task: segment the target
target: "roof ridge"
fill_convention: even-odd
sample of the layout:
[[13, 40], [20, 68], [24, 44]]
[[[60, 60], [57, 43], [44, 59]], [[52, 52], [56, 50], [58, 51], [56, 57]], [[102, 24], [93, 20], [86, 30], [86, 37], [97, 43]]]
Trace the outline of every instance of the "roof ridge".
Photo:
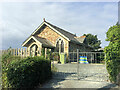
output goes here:
[[58, 27], [58, 26], [52, 24], [46, 21], [43, 22], [49, 23], [48, 24], [60, 29], [60, 30], [64, 30], [63, 31], [72, 35], [76, 36], [76, 35], [67, 31], [63, 29]]

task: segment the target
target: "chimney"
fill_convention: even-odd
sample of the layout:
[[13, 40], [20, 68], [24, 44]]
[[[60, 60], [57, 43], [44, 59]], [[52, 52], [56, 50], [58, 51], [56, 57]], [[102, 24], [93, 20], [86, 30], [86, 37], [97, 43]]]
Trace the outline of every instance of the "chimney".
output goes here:
[[45, 22], [45, 18], [43, 18], [44, 23]]

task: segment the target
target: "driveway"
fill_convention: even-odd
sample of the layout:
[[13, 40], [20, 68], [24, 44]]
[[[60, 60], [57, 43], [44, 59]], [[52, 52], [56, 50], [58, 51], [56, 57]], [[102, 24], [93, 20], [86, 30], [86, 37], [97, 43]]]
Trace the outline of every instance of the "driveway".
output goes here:
[[108, 75], [105, 65], [99, 64], [78, 64], [80, 65], [76, 64], [55, 64], [55, 67], [57, 67], [57, 73], [56, 71], [53, 75], [53, 78], [49, 81], [45, 83], [42, 87], [43, 88], [115, 88], [118, 87], [114, 84], [110, 83], [108, 76]]

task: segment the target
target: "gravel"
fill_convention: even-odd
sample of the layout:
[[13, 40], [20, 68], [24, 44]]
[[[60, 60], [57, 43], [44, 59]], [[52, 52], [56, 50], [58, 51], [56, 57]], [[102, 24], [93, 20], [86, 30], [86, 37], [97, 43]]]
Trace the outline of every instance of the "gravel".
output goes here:
[[56, 64], [55, 67], [57, 67], [57, 73], [56, 71], [53, 75], [53, 78], [42, 86], [42, 88], [116, 88], [119, 87], [114, 84], [110, 83], [108, 76], [108, 75], [105, 65], [101, 64], [62, 64], [64, 65], [60, 64]]

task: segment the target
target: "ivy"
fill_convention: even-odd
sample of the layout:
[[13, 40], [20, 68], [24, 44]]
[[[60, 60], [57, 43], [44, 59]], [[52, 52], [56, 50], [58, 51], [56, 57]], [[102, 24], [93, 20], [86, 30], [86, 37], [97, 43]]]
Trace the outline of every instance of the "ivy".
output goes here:
[[106, 53], [106, 57], [107, 69], [110, 76], [111, 77], [109, 77], [112, 82], [116, 82], [117, 78], [116, 78], [119, 72], [120, 72], [120, 67], [119, 69], [120, 65], [120, 25], [115, 25], [111, 27], [110, 27], [106, 34], [107, 38], [106, 41], [110, 41], [109, 45], [106, 47], [105, 48], [104, 52]]

